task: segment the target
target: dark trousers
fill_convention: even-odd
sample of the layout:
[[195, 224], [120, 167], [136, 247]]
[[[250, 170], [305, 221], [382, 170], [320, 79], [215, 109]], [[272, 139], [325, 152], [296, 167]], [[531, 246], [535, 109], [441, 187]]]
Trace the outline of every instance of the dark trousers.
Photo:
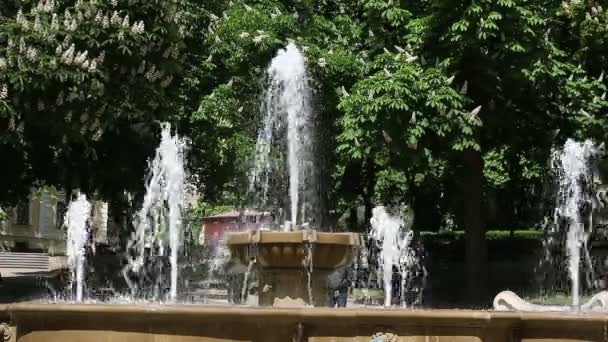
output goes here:
[[334, 291], [330, 291], [329, 296], [329, 307], [333, 308], [337, 306], [338, 307], [346, 307], [347, 303], [348, 293], [348, 289], [344, 290], [340, 290], [338, 296], [334, 296]]

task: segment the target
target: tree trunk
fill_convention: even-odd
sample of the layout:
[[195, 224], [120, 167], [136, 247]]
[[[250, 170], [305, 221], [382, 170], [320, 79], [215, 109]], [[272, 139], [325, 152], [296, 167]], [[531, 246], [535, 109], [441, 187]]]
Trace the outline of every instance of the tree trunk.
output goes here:
[[351, 232], [356, 232], [358, 227], [357, 228], [357, 223], [359, 220], [359, 218], [357, 214], [357, 208], [355, 203], [355, 206], [350, 208], [350, 214], [348, 220], [348, 231]]
[[464, 179], [464, 213], [466, 256], [467, 302], [474, 305], [483, 304], [486, 296], [487, 258], [487, 251], [485, 237], [485, 229], [482, 218], [482, 193], [483, 171], [483, 163], [480, 151], [470, 150], [465, 150], [464, 155], [465, 174]]

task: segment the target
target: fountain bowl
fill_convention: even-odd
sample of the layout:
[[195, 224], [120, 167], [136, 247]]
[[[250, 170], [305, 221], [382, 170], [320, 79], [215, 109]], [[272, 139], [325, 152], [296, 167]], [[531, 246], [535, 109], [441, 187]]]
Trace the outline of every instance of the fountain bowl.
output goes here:
[[254, 231], [235, 233], [227, 233], [226, 243], [230, 250], [232, 257], [245, 265], [249, 263], [250, 258], [255, 256], [258, 264], [263, 267], [270, 268], [303, 268], [308, 246], [313, 247], [313, 269], [333, 270], [351, 264], [357, 254], [360, 244], [358, 235], [354, 233], [330, 233], [302, 230], [290, 232]]
[[262, 290], [259, 296], [259, 304], [263, 306], [300, 306], [304, 305], [325, 306], [328, 300], [327, 277], [332, 271], [342, 267], [349, 267], [357, 255], [360, 245], [359, 235], [355, 233], [329, 233], [312, 230], [301, 230], [291, 232], [257, 231], [230, 233], [226, 234], [226, 244], [230, 250], [232, 261], [246, 265], [254, 258], [260, 282], [258, 287]]

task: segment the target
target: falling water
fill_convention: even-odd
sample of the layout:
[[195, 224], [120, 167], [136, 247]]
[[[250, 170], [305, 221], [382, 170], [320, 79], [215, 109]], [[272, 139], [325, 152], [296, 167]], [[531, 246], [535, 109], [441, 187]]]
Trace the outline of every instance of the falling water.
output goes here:
[[309, 303], [314, 303], [314, 300], [312, 288], [312, 278], [314, 262], [313, 263], [314, 251], [314, 246], [311, 242], [306, 242], [305, 247], [305, 257], [303, 263], [304, 268], [306, 275], [306, 282], [308, 298]]
[[590, 208], [590, 193], [589, 188], [592, 183], [592, 166], [591, 159], [597, 154], [598, 150], [592, 142], [588, 140], [583, 143], [568, 139], [563, 148], [556, 157], [557, 164], [559, 168], [559, 191], [558, 206], [556, 210], [556, 222], [555, 227], [559, 227], [562, 222], [567, 226], [566, 247], [568, 261], [568, 269], [571, 280], [573, 306], [579, 307], [580, 285], [580, 268], [581, 252], [587, 253], [587, 242], [591, 233], [591, 228], [585, 210]]
[[91, 206], [84, 194], [78, 194], [77, 198], [71, 201], [68, 207], [65, 218], [65, 224], [67, 227], [67, 254], [69, 267], [71, 271], [72, 281], [72, 285], [76, 290], [76, 299], [79, 303], [83, 299], [84, 277], [84, 269], [86, 258], [86, 252], [85, 248], [88, 244], [89, 238], [89, 229], [87, 223], [91, 213]]
[[184, 162], [184, 154], [185, 142], [176, 135], [172, 137], [170, 124], [164, 123], [162, 127], [160, 144], [156, 151], [156, 155], [150, 166], [150, 177], [147, 185], [142, 207], [135, 217], [135, 230], [128, 247], [133, 254], [123, 272], [134, 296], [142, 295], [141, 290], [135, 280], [142, 279], [146, 274], [146, 248], [150, 251], [157, 249], [162, 256], [167, 246], [167, 234], [168, 232], [169, 261], [171, 266], [169, 299], [175, 300], [177, 296], [178, 262], [178, 253], [180, 246], [180, 239], [182, 220], [182, 209], [184, 198], [184, 183], [185, 179]]
[[384, 206], [378, 206], [372, 210], [372, 217], [370, 221], [372, 229], [370, 233], [372, 238], [379, 243], [380, 255], [380, 261], [382, 269], [385, 299], [384, 306], [391, 306], [393, 265], [398, 266], [402, 254], [407, 252], [413, 233], [401, 218], [392, 216], [388, 214]]
[[246, 303], [249, 287], [249, 280], [250, 276], [252, 273], [256, 262], [255, 258], [251, 258], [248, 264], [247, 269], [244, 275], [243, 282], [241, 290], [241, 303]]
[[[301, 194], [308, 194], [310, 191], [304, 182], [305, 176], [309, 174], [312, 162], [311, 154], [312, 144], [310, 124], [311, 118], [310, 93], [304, 55], [294, 44], [290, 43], [286, 48], [278, 51], [277, 55], [272, 61], [267, 71], [270, 81], [263, 106], [265, 111], [264, 126], [258, 135], [254, 168], [250, 181], [251, 187], [260, 186], [261, 197], [260, 201], [262, 205], [267, 205], [270, 177], [274, 168], [281, 166], [273, 164], [271, 159], [272, 147], [282, 143], [277, 139], [284, 131], [286, 125], [287, 135], [287, 159], [289, 186], [290, 225], [284, 225], [284, 231], [298, 224], [298, 208], [304, 202]], [[306, 219], [301, 216], [300, 221]]]

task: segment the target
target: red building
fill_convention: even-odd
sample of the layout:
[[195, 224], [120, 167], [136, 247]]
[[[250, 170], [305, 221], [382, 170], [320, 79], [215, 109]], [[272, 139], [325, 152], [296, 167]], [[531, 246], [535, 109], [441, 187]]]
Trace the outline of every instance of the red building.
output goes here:
[[203, 224], [199, 238], [199, 244], [216, 244], [223, 240], [224, 232], [237, 232], [257, 229], [262, 225], [268, 225], [273, 222], [273, 218], [269, 212], [262, 212], [250, 210], [244, 211], [232, 211], [226, 212], [216, 215], [203, 218]]

